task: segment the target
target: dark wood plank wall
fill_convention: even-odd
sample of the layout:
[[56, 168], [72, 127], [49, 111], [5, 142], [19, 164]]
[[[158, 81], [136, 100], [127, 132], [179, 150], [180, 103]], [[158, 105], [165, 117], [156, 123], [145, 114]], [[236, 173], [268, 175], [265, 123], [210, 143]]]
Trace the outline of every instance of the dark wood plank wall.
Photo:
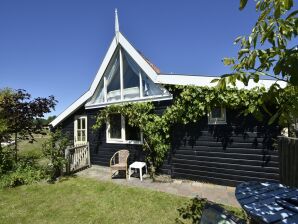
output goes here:
[[110, 143], [106, 143], [106, 129], [105, 125], [98, 130], [93, 130], [92, 127], [95, 123], [96, 119], [96, 115], [98, 112], [98, 110], [88, 110], [88, 122], [89, 126], [88, 131], [88, 140], [90, 144], [91, 156], [91, 163], [97, 165], [109, 166], [110, 159], [115, 152], [122, 149], [127, 149], [130, 151], [129, 162], [130, 164], [134, 161], [144, 161], [145, 157], [141, 145], [120, 144]]
[[298, 187], [298, 138], [279, 137], [279, 144], [280, 168], [280, 177], [281, 183], [292, 187]]
[[[279, 173], [278, 152], [273, 148], [274, 139], [279, 133], [278, 128], [263, 126], [252, 118], [247, 118], [239, 117], [237, 111], [227, 111], [227, 125], [208, 125], [206, 117], [198, 123], [184, 126], [180, 125], [173, 128], [172, 135], [173, 139], [171, 149], [165, 162], [160, 171], [171, 175], [175, 178], [189, 179], [233, 186], [243, 181], [255, 180], [258, 181], [275, 181], [279, 180]], [[116, 144], [106, 143], [106, 131], [105, 126], [98, 130], [93, 130], [92, 127], [95, 122], [95, 117], [99, 110], [87, 110], [81, 108], [61, 124], [62, 129], [73, 141], [74, 119], [75, 115], [88, 115], [88, 140], [90, 144], [92, 164], [107, 166], [112, 155], [117, 151], [121, 149], [126, 149], [130, 150], [130, 162], [135, 161], [145, 161], [145, 155], [140, 145]], [[156, 102], [156, 114], [162, 114], [169, 102]]]
[[175, 178], [190, 179], [226, 185], [234, 186], [243, 181], [279, 181], [279, 175], [278, 151], [274, 147], [274, 139], [279, 133], [279, 129], [275, 127], [271, 127], [263, 126], [251, 117], [244, 118], [237, 115], [237, 111], [227, 111], [227, 125], [208, 125], [207, 118], [203, 119], [198, 123], [184, 126], [180, 125], [173, 129], [173, 135], [172, 148], [160, 172], [169, 174]]

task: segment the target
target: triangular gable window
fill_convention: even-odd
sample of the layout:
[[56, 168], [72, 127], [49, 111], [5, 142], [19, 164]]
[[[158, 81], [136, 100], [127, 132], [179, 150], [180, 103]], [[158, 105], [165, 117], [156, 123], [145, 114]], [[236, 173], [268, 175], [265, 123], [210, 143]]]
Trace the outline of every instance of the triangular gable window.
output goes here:
[[140, 77], [139, 73], [140, 69], [139, 68], [129, 56], [124, 50], [123, 59], [123, 79], [124, 99], [129, 99], [140, 98]]
[[148, 76], [124, 49], [118, 48], [117, 52], [112, 58], [93, 95], [86, 105], [86, 108], [90, 107], [94, 107], [120, 102], [138, 101], [155, 98], [156, 97], [160, 98], [167, 97], [171, 96], [169, 92], [161, 86], [153, 82]]

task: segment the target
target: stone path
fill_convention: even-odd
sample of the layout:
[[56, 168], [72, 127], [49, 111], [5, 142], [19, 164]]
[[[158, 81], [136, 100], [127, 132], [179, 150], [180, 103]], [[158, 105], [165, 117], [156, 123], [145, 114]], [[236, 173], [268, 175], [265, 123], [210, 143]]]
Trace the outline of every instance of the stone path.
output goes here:
[[136, 177], [131, 177], [131, 179], [127, 180], [124, 178], [111, 179], [110, 175], [110, 171], [108, 167], [105, 167], [93, 165], [92, 167], [77, 173], [77, 176], [80, 176], [100, 180], [107, 181], [111, 181], [118, 184], [129, 186], [140, 187], [159, 191], [177, 195], [184, 196], [192, 198], [196, 196], [206, 198], [211, 201], [217, 203], [234, 206], [235, 207], [240, 207], [235, 197], [235, 189], [236, 188], [197, 182], [191, 181], [174, 180], [170, 183], [164, 183], [154, 182], [150, 179], [148, 175], [143, 175], [143, 181]]

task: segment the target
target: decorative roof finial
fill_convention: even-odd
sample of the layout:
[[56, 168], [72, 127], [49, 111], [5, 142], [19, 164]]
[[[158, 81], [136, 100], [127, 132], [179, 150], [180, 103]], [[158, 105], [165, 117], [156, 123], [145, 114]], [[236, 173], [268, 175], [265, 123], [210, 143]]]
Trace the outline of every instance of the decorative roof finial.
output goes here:
[[118, 16], [117, 7], [115, 10], [115, 34], [118, 40], [119, 27]]

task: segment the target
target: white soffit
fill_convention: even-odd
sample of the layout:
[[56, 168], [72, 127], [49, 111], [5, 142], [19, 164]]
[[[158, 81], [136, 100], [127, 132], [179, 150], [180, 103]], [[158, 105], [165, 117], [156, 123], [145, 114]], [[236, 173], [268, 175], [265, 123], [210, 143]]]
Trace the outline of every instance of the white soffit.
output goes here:
[[[189, 75], [180, 75], [172, 74], [174, 75], [168, 74], [159, 74], [156, 81], [161, 84], [182, 85], [207, 86], [205, 87], [215, 87], [217, 83], [211, 83], [211, 81], [220, 77], [201, 76]], [[277, 83], [283, 88], [286, 86], [286, 82], [281, 81], [269, 80], [261, 80], [260, 79], [258, 83], [256, 83], [252, 80], [251, 79], [246, 87], [242, 82], [238, 81], [236, 83], [236, 87], [239, 89], [251, 89], [257, 86], [262, 87], [260, 86], [267, 88], [265, 89], [269, 89], [272, 84]]]

